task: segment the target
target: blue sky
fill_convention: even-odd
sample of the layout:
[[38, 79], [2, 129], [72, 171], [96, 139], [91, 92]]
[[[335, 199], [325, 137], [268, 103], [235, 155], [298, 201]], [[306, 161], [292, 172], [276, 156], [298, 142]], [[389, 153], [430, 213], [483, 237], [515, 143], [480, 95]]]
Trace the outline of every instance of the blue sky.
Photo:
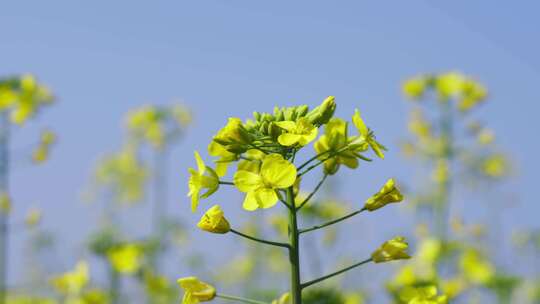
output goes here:
[[[371, 1], [271, 1], [156, 1], [152, 2], [114, 1], [75, 2], [71, 1], [12, 1], [4, 3], [0, 12], [0, 75], [32, 72], [51, 87], [58, 97], [58, 103], [41, 114], [36, 121], [15, 132], [14, 147], [28, 145], [44, 125], [59, 132], [60, 140], [49, 163], [39, 168], [24, 166], [14, 168], [12, 183], [15, 205], [14, 218], [22, 217], [28, 206], [35, 205], [45, 209], [45, 226], [59, 235], [60, 244], [79, 251], [59, 251], [68, 267], [83, 246], [79, 235], [93, 230], [99, 211], [81, 202], [80, 197], [96, 157], [119, 148], [122, 135], [122, 117], [131, 108], [148, 103], [169, 103], [180, 99], [193, 108], [196, 126], [173, 152], [171, 170], [170, 209], [192, 222], [185, 197], [187, 166], [191, 165], [193, 149], [204, 150], [211, 135], [224, 124], [228, 116], [248, 117], [253, 110], [270, 111], [274, 105], [317, 104], [329, 95], [336, 95], [339, 115], [347, 117], [359, 107], [376, 133], [391, 149], [386, 161], [366, 167], [363, 183], [360, 192], [346, 192], [346, 197], [367, 196], [390, 174], [407, 180], [409, 169], [398, 152], [397, 143], [405, 134], [406, 112], [409, 108], [398, 90], [402, 80], [419, 73], [458, 70], [473, 75], [490, 88], [491, 98], [474, 115], [487, 122], [497, 133], [500, 146], [514, 157], [517, 170], [509, 191], [515, 198], [514, 207], [506, 211], [509, 227], [538, 226], [535, 182], [538, 165], [539, 148], [537, 119], [540, 76], [538, 2], [498, 3], [483, 1], [397, 1], [390, 3]], [[24, 236], [14, 236], [12, 254], [23, 247]], [[21, 259], [15, 258], [10, 271], [20, 274]], [[357, 182], [347, 174], [344, 192]], [[139, 211], [135, 216], [143, 217], [145, 212]]]

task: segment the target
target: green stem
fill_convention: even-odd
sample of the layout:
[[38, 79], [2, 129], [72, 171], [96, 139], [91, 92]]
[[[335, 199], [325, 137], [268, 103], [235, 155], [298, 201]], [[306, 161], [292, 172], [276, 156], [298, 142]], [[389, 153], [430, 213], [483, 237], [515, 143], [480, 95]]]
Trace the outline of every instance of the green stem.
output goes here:
[[287, 201], [290, 207], [289, 212], [289, 257], [291, 273], [291, 290], [290, 292], [292, 300], [292, 304], [302, 304], [301, 291], [300, 269], [299, 246], [299, 234], [297, 220], [297, 212], [296, 207], [294, 201], [294, 193], [292, 185], [291, 187], [287, 188]]
[[317, 225], [310, 228], [302, 229], [300, 229], [298, 233], [300, 234], [320, 229], [337, 223], [352, 217], [366, 210], [368, 210], [364, 208], [361, 209], [344, 216], [334, 220], [327, 222], [323, 224]]
[[354, 268], [358, 267], [367, 263], [371, 262], [373, 260], [370, 258], [368, 259], [360, 262], [347, 267], [332, 273], [324, 276], [302, 284], [301, 287], [302, 289], [307, 287], [325, 280], [335, 276], [341, 274]]
[[109, 262], [109, 294], [111, 302], [111, 304], [115, 304], [119, 303], [120, 278], [120, 277], [119, 273], [115, 270], [111, 264]]
[[253, 304], [268, 304], [268, 303], [250, 299], [234, 296], [223, 294], [216, 294], [216, 298], [219, 298], [227, 300], [236, 301], [244, 303]]
[[[0, 189], [0, 195], [9, 199], [9, 130], [10, 122], [7, 114], [5, 111], [0, 114]], [[9, 253], [8, 245], [9, 229], [8, 225], [9, 217], [9, 210], [0, 210], [0, 304], [5, 304], [6, 302], [8, 290], [7, 291], [8, 271], [8, 251]]]
[[234, 183], [233, 182], [223, 181], [219, 181], [219, 184], [224, 185], [234, 185]]
[[448, 175], [445, 180], [438, 183], [438, 203], [436, 207], [436, 225], [438, 234], [440, 239], [446, 240], [448, 231], [448, 223], [451, 180], [450, 176], [451, 174], [451, 161], [453, 157], [453, 146], [452, 142], [453, 138], [452, 117], [452, 109], [450, 101], [441, 103], [441, 114], [439, 123], [440, 125], [441, 138], [443, 139], [445, 144], [443, 154], [441, 157], [444, 162], [448, 165]]
[[299, 206], [296, 210], [300, 210], [306, 203], [308, 203], [311, 198], [312, 198], [322, 185], [326, 179], [328, 175], [329, 174], [324, 174], [322, 178], [315, 188], [308, 196]]
[[266, 240], [262, 239], [247, 235], [236, 230], [232, 229], [230, 229], [230, 232], [251, 240], [257, 242], [266, 244], [281, 247], [287, 248], [291, 247], [288, 245], [290, 244], [271, 241]]
[[162, 224], [167, 213], [167, 180], [166, 176], [167, 162], [167, 148], [166, 146], [161, 149], [155, 150], [154, 170], [153, 189], [154, 195], [152, 224], [153, 236], [158, 243], [158, 249], [151, 262], [152, 266], [157, 270], [159, 270], [159, 264], [160, 256], [164, 248], [164, 239], [166, 233]]

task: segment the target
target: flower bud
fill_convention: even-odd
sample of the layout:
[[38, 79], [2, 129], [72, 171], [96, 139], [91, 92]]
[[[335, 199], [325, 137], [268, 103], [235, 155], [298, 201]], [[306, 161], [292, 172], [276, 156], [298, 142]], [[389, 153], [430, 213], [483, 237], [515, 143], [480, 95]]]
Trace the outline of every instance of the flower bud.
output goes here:
[[224, 234], [230, 231], [230, 225], [224, 216], [224, 212], [221, 209], [219, 205], [215, 205], [208, 210], [203, 216], [199, 222], [197, 226], [201, 229], [205, 231], [213, 233]]
[[408, 243], [406, 242], [404, 237], [399, 236], [387, 241], [381, 245], [378, 249], [373, 252], [371, 256], [373, 262], [378, 263], [386, 262], [394, 260], [405, 259], [409, 259], [410, 257], [407, 252], [408, 247]]
[[403, 196], [395, 184], [395, 179], [389, 179], [385, 184], [380, 190], [380, 191], [372, 196], [368, 199], [367, 199], [365, 203], [364, 208], [370, 211], [373, 211], [383, 207], [390, 203], [395, 203], [403, 201]]
[[311, 123], [318, 126], [325, 124], [331, 119], [336, 109], [335, 96], [329, 96], [317, 107], [310, 112], [306, 116]]

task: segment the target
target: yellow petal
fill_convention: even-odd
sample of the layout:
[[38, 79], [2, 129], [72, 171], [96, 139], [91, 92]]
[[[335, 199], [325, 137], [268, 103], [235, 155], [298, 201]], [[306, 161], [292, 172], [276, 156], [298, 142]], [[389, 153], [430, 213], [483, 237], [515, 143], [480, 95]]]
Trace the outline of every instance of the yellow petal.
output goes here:
[[266, 185], [269, 185], [273, 188], [280, 188], [280, 189], [289, 187], [293, 185], [296, 179], [297, 172], [296, 168], [293, 164], [286, 160], [279, 154], [271, 154], [265, 158], [261, 167], [261, 175], [263, 178]]
[[296, 123], [292, 121], [281, 121], [279, 122], [275, 122], [274, 124], [290, 132], [296, 129]]
[[241, 170], [235, 173], [233, 180], [235, 185], [240, 191], [245, 192], [250, 192], [255, 190], [263, 185], [262, 179], [259, 175], [249, 171]]
[[200, 155], [196, 150], [194, 153], [198, 169], [198, 172], [201, 174], [203, 174], [205, 171], [206, 166]]
[[255, 191], [255, 198], [259, 207], [262, 208], [268, 208], [272, 207], [277, 203], [278, 199], [278, 197], [274, 190], [269, 188], [261, 188]]
[[278, 141], [281, 145], [286, 146], [292, 146], [296, 144], [301, 140], [303, 136], [301, 135], [289, 133], [283, 133], [285, 134], [281, 134], [278, 138]]

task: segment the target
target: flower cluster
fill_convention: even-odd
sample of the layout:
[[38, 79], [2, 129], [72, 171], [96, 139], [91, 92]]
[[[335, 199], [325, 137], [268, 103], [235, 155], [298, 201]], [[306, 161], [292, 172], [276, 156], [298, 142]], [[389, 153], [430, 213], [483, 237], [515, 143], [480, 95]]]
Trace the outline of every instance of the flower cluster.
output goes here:
[[43, 107], [51, 104], [54, 99], [49, 89], [45, 86], [37, 82], [36, 78], [31, 75], [23, 75], [23, 76], [4, 79], [0, 79], [0, 112], [8, 111], [12, 122], [21, 125], [34, 115]]
[[181, 133], [186, 126], [190, 124], [192, 119], [190, 111], [183, 105], [178, 104], [171, 106], [158, 106], [148, 105], [131, 111], [127, 117], [127, 127], [132, 137], [138, 141], [145, 141], [151, 144], [155, 149], [162, 149], [164, 145], [176, 139]]
[[416, 100], [422, 99], [429, 90], [434, 90], [438, 99], [442, 102], [446, 102], [450, 99], [457, 99], [457, 107], [460, 111], [467, 112], [485, 100], [487, 96], [487, 91], [485, 87], [473, 79], [457, 72], [450, 72], [434, 75], [431, 74], [418, 76], [406, 81], [403, 87], [403, 91], [406, 96], [411, 99]]
[[[242, 207], [249, 212], [272, 208], [281, 202], [287, 210], [288, 242], [269, 241], [236, 230], [228, 219], [220, 205], [215, 205], [206, 211], [197, 226], [204, 231], [219, 234], [231, 233], [250, 240], [288, 250], [291, 274], [291, 290], [273, 302], [300, 304], [302, 300], [301, 294], [303, 289], [349, 270], [370, 262], [379, 263], [410, 258], [407, 253], [408, 245], [403, 237], [397, 237], [386, 242], [366, 259], [346, 268], [314, 280], [301, 282], [299, 237], [303, 234], [330, 226], [367, 211], [372, 212], [392, 203], [402, 202], [403, 197], [394, 179], [389, 179], [379, 191], [365, 201], [356, 211], [332, 218], [328, 222], [303, 229], [299, 228], [298, 217], [302, 212], [314, 212], [311, 205], [303, 209], [327, 178], [337, 173], [342, 165], [355, 170], [361, 161], [368, 162], [373, 161], [370, 152], [376, 157], [383, 159], [386, 148], [378, 141], [357, 110], [351, 120], [356, 132], [349, 133], [349, 122], [334, 116], [336, 105], [334, 96], [330, 96], [312, 110], [306, 105], [283, 108], [276, 107], [272, 113], [255, 112], [252, 119], [243, 121], [239, 118], [230, 118], [225, 126], [217, 132], [208, 146], [208, 153], [215, 158], [215, 167], [205, 163], [199, 153], [195, 151], [196, 169], [189, 167], [189, 194], [192, 212], [196, 212], [201, 201], [208, 198], [223, 186], [233, 186], [244, 195]], [[179, 284], [185, 291], [183, 304], [192, 304], [211, 300], [218, 297], [252, 303], [259, 302], [226, 295], [216, 291], [214, 287], [193, 277], [179, 279]], [[300, 195], [302, 177], [320, 167], [322, 179], [315, 189], [307, 195]], [[297, 164], [302, 157], [301, 152], [313, 142], [314, 155]], [[232, 181], [225, 180], [226, 176], [232, 176]], [[229, 172], [235, 164], [235, 172]]]

